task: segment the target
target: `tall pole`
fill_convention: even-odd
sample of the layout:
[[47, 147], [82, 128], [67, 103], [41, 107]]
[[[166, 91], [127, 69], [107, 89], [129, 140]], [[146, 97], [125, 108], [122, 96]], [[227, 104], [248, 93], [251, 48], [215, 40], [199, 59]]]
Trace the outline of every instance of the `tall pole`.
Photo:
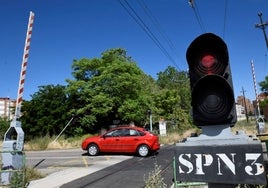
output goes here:
[[247, 121], [248, 123], [248, 117], [247, 106], [245, 98], [245, 91], [243, 87], [242, 86], [243, 100], [245, 109], [245, 113]]
[[152, 124], [152, 114], [150, 114], [150, 131], [152, 132], [153, 131]]
[[262, 16], [262, 12], [259, 12], [258, 15], [260, 18], [260, 22], [262, 23], [256, 24], [255, 25], [256, 28], [261, 28], [263, 31], [264, 36], [266, 44], [267, 50], [268, 48], [268, 40], [265, 29], [268, 24], [268, 21], [264, 22], [263, 23]]
[[251, 66], [253, 79], [254, 85], [255, 95], [257, 106], [257, 113], [256, 117], [259, 117], [260, 115], [260, 111], [259, 102], [257, 89], [256, 82], [255, 72], [253, 60], [251, 60]]

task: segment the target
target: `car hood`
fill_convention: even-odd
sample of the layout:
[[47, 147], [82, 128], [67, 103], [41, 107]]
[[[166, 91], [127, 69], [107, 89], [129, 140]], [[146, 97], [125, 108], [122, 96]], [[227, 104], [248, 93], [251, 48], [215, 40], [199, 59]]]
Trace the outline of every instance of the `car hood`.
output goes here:
[[102, 136], [99, 135], [97, 136], [91, 136], [84, 139], [85, 140], [95, 140], [100, 138]]

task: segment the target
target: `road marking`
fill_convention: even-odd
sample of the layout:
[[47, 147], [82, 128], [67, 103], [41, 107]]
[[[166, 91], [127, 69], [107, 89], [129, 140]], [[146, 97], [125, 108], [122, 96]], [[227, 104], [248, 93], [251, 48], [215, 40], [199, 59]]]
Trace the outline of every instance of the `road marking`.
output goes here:
[[82, 159], [78, 158], [74, 160], [63, 161], [63, 163], [67, 164], [70, 163], [80, 162], [81, 160]]
[[82, 158], [86, 168], [87, 166], [88, 168], [88, 164], [85, 156], [82, 157]]
[[77, 159], [81, 157], [79, 156], [69, 156], [71, 157], [65, 156], [42, 156], [38, 157], [27, 157], [25, 158], [29, 160], [33, 159], [31, 160], [38, 159], [45, 159], [43, 158], [48, 159]]

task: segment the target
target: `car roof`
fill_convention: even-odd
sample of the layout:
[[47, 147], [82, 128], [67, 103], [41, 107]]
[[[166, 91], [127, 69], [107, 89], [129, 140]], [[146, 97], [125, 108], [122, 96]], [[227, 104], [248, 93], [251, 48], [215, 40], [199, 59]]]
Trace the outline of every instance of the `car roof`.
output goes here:
[[120, 126], [119, 126], [115, 128], [110, 129], [110, 130], [123, 129], [123, 128], [134, 129], [138, 130], [145, 131], [145, 129], [141, 127], [136, 126], [132, 126], [126, 125], [127, 126], [122, 125]]

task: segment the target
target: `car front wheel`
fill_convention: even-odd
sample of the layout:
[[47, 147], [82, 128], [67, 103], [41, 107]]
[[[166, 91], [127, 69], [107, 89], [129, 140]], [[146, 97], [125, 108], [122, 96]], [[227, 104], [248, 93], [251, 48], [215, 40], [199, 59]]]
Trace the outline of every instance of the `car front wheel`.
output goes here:
[[144, 157], [146, 157], [149, 153], [149, 147], [147, 145], [143, 144], [144, 145], [140, 145], [137, 150], [137, 151], [139, 155], [139, 156]]
[[88, 155], [93, 156], [94, 156], [98, 155], [99, 151], [99, 149], [97, 145], [95, 144], [90, 144], [87, 149]]

